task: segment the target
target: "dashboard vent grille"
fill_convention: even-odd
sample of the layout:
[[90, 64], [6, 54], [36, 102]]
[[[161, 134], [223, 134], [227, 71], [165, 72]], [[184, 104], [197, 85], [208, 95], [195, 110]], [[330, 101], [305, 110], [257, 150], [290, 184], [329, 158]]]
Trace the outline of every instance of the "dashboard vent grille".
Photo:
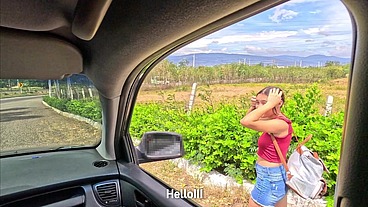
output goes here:
[[107, 181], [109, 182], [100, 183], [95, 185], [94, 188], [97, 196], [100, 202], [106, 206], [112, 206], [119, 205], [120, 201], [120, 198], [118, 188], [118, 182], [114, 181]]
[[93, 162], [93, 165], [98, 168], [101, 168], [107, 166], [109, 164], [108, 161], [102, 160], [98, 161]]

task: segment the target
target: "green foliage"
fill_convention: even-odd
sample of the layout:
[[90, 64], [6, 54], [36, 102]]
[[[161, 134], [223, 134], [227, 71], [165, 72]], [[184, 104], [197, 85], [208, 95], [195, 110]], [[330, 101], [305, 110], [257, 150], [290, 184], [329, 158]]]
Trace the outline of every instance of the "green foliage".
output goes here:
[[327, 196], [326, 199], [327, 203], [327, 207], [333, 207], [334, 205], [334, 197], [332, 196]]
[[293, 99], [287, 100], [286, 99], [286, 103], [283, 109], [283, 113], [287, 115], [291, 119], [294, 124], [304, 125], [307, 118], [311, 116], [316, 115], [320, 116], [318, 113], [317, 103], [321, 98], [321, 93], [319, 89], [317, 84], [314, 84], [310, 87], [309, 87], [304, 95], [300, 93], [295, 93], [292, 98]]
[[66, 111], [71, 113], [79, 115], [93, 120], [99, 122], [101, 122], [102, 114], [101, 116], [101, 111], [100, 102], [96, 100], [92, 101], [84, 100], [70, 100], [65, 104], [66, 108]]
[[256, 145], [254, 137], [257, 137], [257, 132], [249, 130], [241, 126], [239, 121], [244, 113], [244, 111], [239, 111], [237, 107], [230, 105], [222, 105], [210, 114], [206, 112], [210, 110], [204, 109], [190, 114], [189, 121], [189, 127], [181, 132], [186, 138], [185, 148], [188, 153], [186, 157], [202, 164], [204, 164], [203, 170], [208, 172], [214, 169], [220, 169], [224, 168], [227, 172], [237, 175], [237, 179], [245, 177], [250, 178], [254, 178], [254, 171], [253, 167], [255, 159], [255, 155]]
[[[130, 132], [133, 137], [141, 137], [144, 132], [155, 130], [174, 131], [183, 135], [186, 154], [185, 157], [203, 166], [202, 170], [208, 172], [215, 169], [234, 177], [237, 181], [241, 183], [243, 179], [251, 180], [255, 180], [255, 174], [254, 165], [256, 160], [257, 142], [260, 133], [243, 127], [239, 122], [244, 115], [249, 105], [244, 100], [240, 100], [237, 106], [227, 103], [214, 106], [211, 101], [211, 92], [205, 89], [201, 94], [201, 98], [207, 103], [206, 107], [201, 108], [197, 108], [189, 114], [182, 110], [183, 107], [175, 107], [175, 101], [171, 100], [155, 103], [136, 104], [133, 116], [131, 123]], [[301, 140], [309, 134], [313, 134], [312, 140], [305, 145], [312, 150], [318, 152], [319, 156], [323, 159], [330, 173], [324, 176], [327, 180], [330, 194], [333, 194], [333, 190], [336, 183], [338, 168], [342, 131], [342, 127], [344, 114], [342, 112], [333, 114], [327, 117], [320, 115], [317, 105], [321, 100], [321, 93], [318, 85], [315, 84], [308, 88], [304, 94], [298, 93], [293, 94], [290, 99], [287, 99], [282, 112], [292, 120], [294, 131]], [[296, 143], [293, 143], [288, 153], [295, 149]]]
[[[299, 139], [304, 138], [311, 134], [313, 135], [312, 139], [305, 145], [311, 150], [317, 152], [326, 165], [330, 172], [328, 175], [327, 172], [324, 176], [327, 180], [329, 191], [329, 193], [333, 193], [334, 185], [335, 187], [338, 171], [338, 167], [340, 152], [344, 114], [343, 112], [335, 113], [329, 116], [323, 116], [318, 113], [317, 103], [320, 101], [321, 94], [318, 85], [314, 84], [307, 90], [305, 94], [296, 93], [284, 108], [284, 113], [292, 120], [294, 132]], [[296, 148], [294, 143], [289, 152]]]
[[43, 96], [43, 100], [51, 106], [65, 112], [67, 112], [85, 117], [93, 120], [97, 122], [101, 122], [102, 117], [101, 110], [101, 106], [99, 101], [97, 100], [75, 100], [63, 99], [59, 99], [55, 97]]
[[[194, 107], [190, 114], [185, 111], [184, 103], [176, 101], [175, 96], [161, 91], [162, 101], [150, 103], [136, 103], [130, 124], [129, 131], [132, 138], [141, 138], [144, 133], [150, 131], [172, 131], [182, 134], [184, 139], [185, 157], [203, 166], [202, 170], [208, 172], [214, 169], [234, 177], [240, 183], [245, 179], [254, 181], [255, 177], [254, 165], [256, 160], [257, 143], [260, 133], [243, 127], [239, 122], [246, 112], [249, 106], [248, 99], [241, 98], [236, 105], [229, 102], [215, 105], [211, 100], [211, 91], [204, 89], [201, 93], [201, 97], [207, 104], [202, 108]], [[321, 97], [319, 86], [315, 84], [308, 88], [304, 94], [297, 92], [290, 96], [283, 108], [283, 113], [292, 120], [295, 133], [299, 138], [304, 138], [309, 134], [313, 134], [312, 140], [305, 145], [317, 153], [324, 161], [331, 174], [325, 174], [329, 189], [329, 194], [332, 195], [337, 176], [344, 114], [340, 112], [326, 117], [320, 114], [317, 106]], [[100, 118], [101, 113], [96, 101], [71, 101], [45, 97], [44, 100], [52, 106], [77, 114], [91, 118], [95, 120]], [[296, 143], [292, 143], [289, 153], [295, 148]]]
[[66, 111], [66, 103], [69, 101], [65, 99], [59, 99], [54, 97], [44, 96], [43, 98], [43, 102], [44, 101], [51, 106], [58, 109], [62, 111]]

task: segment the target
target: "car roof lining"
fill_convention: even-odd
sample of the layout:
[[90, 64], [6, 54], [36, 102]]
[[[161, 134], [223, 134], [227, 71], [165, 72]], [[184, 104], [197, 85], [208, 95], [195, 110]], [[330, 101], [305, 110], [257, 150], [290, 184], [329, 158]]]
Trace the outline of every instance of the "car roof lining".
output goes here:
[[23, 79], [39, 79], [43, 80], [50, 79], [60, 79], [71, 74], [81, 73], [83, 69], [83, 59], [79, 49], [72, 44], [66, 41], [48, 34], [42, 33], [36, 33], [25, 31], [10, 29], [0, 28], [1, 36], [0, 45], [1, 43], [1, 51], [7, 51], [2, 53], [0, 57], [1, 65], [1, 78], [6, 79], [14, 79], [18, 78]]
[[[206, 27], [216, 21], [258, 2], [258, 0], [239, 1], [235, 0], [224, 1], [220, 0], [205, 0], [201, 1], [193, 0], [172, 1], [166, 0], [159, 0], [148, 3], [144, 0], [132, 1], [125, 0], [117, 1], [112, 1], [106, 13], [100, 11], [101, 15], [96, 15], [96, 19], [104, 17], [97, 31], [91, 40], [87, 41], [79, 38], [72, 33], [72, 28], [74, 17], [78, 16], [76, 8], [81, 1], [73, 0], [42, 1], [34, 0], [23, 1], [19, 0], [4, 0], [1, 4], [1, 26], [21, 30], [25, 30], [36, 33], [42, 33], [59, 38], [74, 45], [79, 49], [83, 59], [83, 71], [92, 81], [103, 97], [111, 99], [121, 95], [122, 87], [130, 73], [143, 61], [155, 57], [162, 51], [167, 51], [167, 45], [188, 44], [184, 41], [188, 36], [192, 37], [202, 35], [195, 32], [202, 28], [201, 33], [205, 33]], [[43, 76], [41, 70], [33, 74], [39, 73], [42, 79], [47, 78], [64, 77], [59, 74], [51, 75], [47, 72]], [[29, 65], [26, 74], [38, 65]], [[2, 65], [2, 71], [11, 70]], [[262, 1], [275, 4], [273, 0]], [[69, 74], [69, 69], [63, 74]], [[106, 4], [100, 8], [106, 8]], [[35, 75], [28, 77], [33, 79]], [[286, 2], [283, 0], [275, 2]], [[76, 72], [81, 71], [77, 68]]]
[[50, 31], [59, 28], [66, 27], [70, 27], [71, 23], [73, 19], [74, 12], [77, 2], [76, 0], [59, 0], [51, 1], [29, 0], [26, 1], [22, 0], [2, 0], [0, 5], [1, 9], [1, 26], [4, 27], [22, 30], [33, 31]]

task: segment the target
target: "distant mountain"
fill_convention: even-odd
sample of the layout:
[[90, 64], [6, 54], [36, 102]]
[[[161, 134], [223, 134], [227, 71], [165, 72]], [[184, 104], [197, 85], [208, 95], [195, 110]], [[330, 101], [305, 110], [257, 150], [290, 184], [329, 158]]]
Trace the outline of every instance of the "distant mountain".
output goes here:
[[305, 57], [293, 56], [286, 55], [274, 56], [261, 56], [238, 54], [214, 53], [196, 53], [198, 54], [193, 54], [177, 56], [170, 56], [166, 59], [176, 64], [183, 61], [187, 61], [189, 65], [193, 65], [193, 59], [195, 66], [211, 66], [223, 64], [236, 63], [244, 63], [252, 65], [260, 64], [261, 63], [265, 65], [292, 66], [296, 65], [304, 67], [309, 66], [322, 66], [328, 61], [336, 61], [341, 64], [345, 64], [350, 63], [350, 58], [344, 58], [333, 56], [317, 55], [313, 55]]

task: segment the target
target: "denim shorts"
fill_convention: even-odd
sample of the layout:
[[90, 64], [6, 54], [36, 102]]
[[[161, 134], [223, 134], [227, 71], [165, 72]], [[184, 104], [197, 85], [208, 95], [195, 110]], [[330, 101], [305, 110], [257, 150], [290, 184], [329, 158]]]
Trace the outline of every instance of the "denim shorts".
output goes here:
[[286, 195], [288, 189], [286, 185], [286, 173], [284, 168], [282, 165], [277, 167], [266, 167], [256, 164], [256, 175], [257, 173], [256, 183], [251, 193], [252, 200], [259, 205], [266, 207], [274, 206], [279, 201]]

